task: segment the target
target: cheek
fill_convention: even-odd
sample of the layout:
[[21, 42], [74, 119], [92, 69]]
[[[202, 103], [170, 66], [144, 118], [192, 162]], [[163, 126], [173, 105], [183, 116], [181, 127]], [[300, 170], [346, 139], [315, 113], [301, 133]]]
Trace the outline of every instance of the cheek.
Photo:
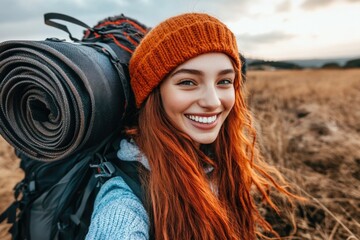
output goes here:
[[171, 118], [173, 118], [175, 114], [181, 113], [186, 110], [186, 98], [181, 94], [177, 91], [172, 91], [174, 90], [165, 87], [161, 93], [162, 104], [167, 115]]
[[225, 108], [230, 111], [233, 107], [235, 103], [235, 92], [234, 90], [232, 91], [226, 92], [228, 93], [224, 95], [222, 99], [224, 100], [222, 102]]

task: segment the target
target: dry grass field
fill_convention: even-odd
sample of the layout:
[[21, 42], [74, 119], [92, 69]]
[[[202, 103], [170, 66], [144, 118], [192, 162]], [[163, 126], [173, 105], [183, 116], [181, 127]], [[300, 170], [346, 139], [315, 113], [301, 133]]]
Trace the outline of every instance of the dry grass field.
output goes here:
[[[288, 71], [250, 71], [248, 75], [247, 84], [250, 106], [257, 124], [262, 151], [268, 161], [276, 165], [284, 174], [289, 182], [293, 183], [299, 193], [309, 200], [295, 206], [295, 219], [296, 229], [291, 229], [290, 224], [279, 218], [274, 217], [269, 214], [268, 218], [283, 235], [292, 235], [288, 239], [312, 239], [343, 240], [360, 239], [360, 69], [355, 70], [310, 70]], [[0, 212], [12, 201], [12, 188], [16, 182], [22, 178], [22, 174], [18, 167], [18, 161], [14, 155], [12, 148], [0, 138]], [[0, 227], [0, 239], [10, 239], [6, 232], [7, 225], [3, 223]]]
[[[0, 212], [3, 212], [14, 199], [12, 190], [16, 183], [21, 180], [24, 175], [19, 166], [19, 161], [15, 156], [13, 148], [0, 136]], [[8, 228], [9, 228], [8, 224], [2, 223], [0, 225], [0, 239], [6, 240], [11, 239], [7, 232]]]
[[[258, 124], [259, 137], [263, 153], [267, 159], [279, 167], [289, 181], [295, 184], [302, 195], [308, 198], [308, 202], [298, 206], [295, 220], [297, 228], [292, 239], [326, 239], [333, 240], [360, 239], [360, 69], [355, 70], [304, 70], [296, 71], [250, 72], [247, 81], [249, 97], [249, 103]], [[287, 225], [277, 223], [273, 221], [284, 235], [290, 233]]]

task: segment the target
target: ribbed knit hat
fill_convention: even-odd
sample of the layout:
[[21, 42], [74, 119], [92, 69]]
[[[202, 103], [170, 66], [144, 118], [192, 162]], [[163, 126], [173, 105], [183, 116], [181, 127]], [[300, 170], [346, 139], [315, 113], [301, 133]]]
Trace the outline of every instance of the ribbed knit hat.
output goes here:
[[241, 69], [239, 54], [234, 34], [227, 28], [227, 26], [214, 17], [201, 13], [187, 13], [167, 19], [151, 30], [142, 40], [131, 57], [129, 69], [131, 81], [130, 81], [135, 97], [137, 108], [141, 105], [154, 88], [156, 88], [165, 77], [178, 66], [188, 60], [204, 53], [215, 52], [221, 52], [226, 54], [233, 60], [237, 70]]

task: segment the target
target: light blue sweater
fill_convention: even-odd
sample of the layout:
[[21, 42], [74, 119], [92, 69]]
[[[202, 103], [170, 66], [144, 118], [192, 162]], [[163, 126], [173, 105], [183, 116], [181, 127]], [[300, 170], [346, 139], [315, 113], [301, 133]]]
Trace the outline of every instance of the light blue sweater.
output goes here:
[[[141, 202], [132, 191], [122, 178], [119, 176], [110, 179], [102, 186], [97, 196], [94, 204], [94, 208], [88, 233], [86, 237], [87, 240], [118, 240], [142, 240], [149, 239], [149, 218], [146, 211]], [[124, 161], [138, 161], [146, 168], [150, 170], [147, 158], [143, 155], [135, 144], [131, 141], [122, 140], [120, 143], [120, 149], [117, 154], [120, 159]], [[211, 166], [204, 169], [206, 173], [210, 173], [213, 169]], [[216, 189], [211, 186], [213, 190]]]
[[[101, 188], [94, 203], [94, 210], [92, 214], [90, 227], [86, 239], [89, 240], [111, 240], [142, 240], [149, 239], [149, 218], [145, 209], [140, 201], [121, 177], [117, 176], [107, 181]], [[148, 167], [146, 158], [140, 159], [138, 158], [140, 153], [135, 145], [124, 140], [121, 140], [121, 147], [118, 153], [122, 160], [131, 161], [139, 160], [146, 167]]]

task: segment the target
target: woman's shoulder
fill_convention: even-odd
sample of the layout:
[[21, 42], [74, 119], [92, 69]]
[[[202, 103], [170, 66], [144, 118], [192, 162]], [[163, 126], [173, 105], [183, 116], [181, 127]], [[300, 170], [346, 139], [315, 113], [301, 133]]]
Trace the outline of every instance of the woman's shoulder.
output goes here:
[[108, 180], [101, 188], [96, 198], [94, 205], [94, 210], [92, 216], [87, 239], [149, 239], [149, 220], [145, 209], [141, 202], [121, 177], [117, 176]]
[[119, 198], [124, 199], [131, 200], [135, 202], [141, 203], [140, 199], [135, 195], [131, 189], [126, 183], [121, 176], [117, 176], [112, 178], [111, 178], [104, 183], [101, 187], [96, 197], [95, 204], [96, 205], [110, 201], [112, 201]]

